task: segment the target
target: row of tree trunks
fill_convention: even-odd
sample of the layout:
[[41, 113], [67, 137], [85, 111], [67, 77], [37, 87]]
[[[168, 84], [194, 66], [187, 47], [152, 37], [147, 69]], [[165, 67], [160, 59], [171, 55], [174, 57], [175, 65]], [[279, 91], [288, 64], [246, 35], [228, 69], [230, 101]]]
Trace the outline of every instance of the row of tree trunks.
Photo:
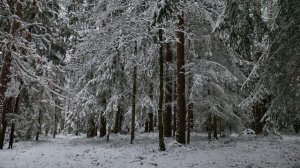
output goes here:
[[211, 114], [209, 114], [207, 120], [207, 125], [208, 137], [208, 141], [212, 141], [212, 132], [213, 134], [213, 138], [217, 140], [218, 140], [218, 138], [217, 131], [218, 133], [217, 126], [217, 116], [214, 115], [214, 116]]

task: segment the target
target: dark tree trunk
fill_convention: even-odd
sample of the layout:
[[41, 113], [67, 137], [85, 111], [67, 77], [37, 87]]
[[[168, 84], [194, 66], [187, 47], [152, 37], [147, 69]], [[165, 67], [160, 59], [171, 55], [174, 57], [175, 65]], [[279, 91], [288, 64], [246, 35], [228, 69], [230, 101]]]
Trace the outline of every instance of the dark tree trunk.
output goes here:
[[102, 114], [101, 113], [100, 120], [101, 120], [100, 127], [100, 137], [104, 137], [106, 134], [106, 119], [104, 115]]
[[[148, 113], [149, 125], [149, 132], [153, 132], [154, 130], [154, 120], [153, 111], [151, 111]], [[149, 90], [150, 94], [149, 96], [151, 100], [152, 102], [153, 100], [153, 91], [154, 93], [153, 88], [153, 84], [154, 83], [150, 82], [150, 92]]]
[[4, 108], [5, 104], [4, 97], [5, 99], [5, 93], [7, 89], [7, 84], [9, 83], [10, 79], [9, 75], [10, 75], [11, 57], [11, 52], [9, 52], [5, 54], [4, 61], [2, 68], [0, 79], [0, 123], [0, 149], [3, 149], [3, 145], [5, 136], [5, 133], [7, 125], [6, 121], [5, 116], [6, 113]]
[[57, 114], [56, 109], [55, 107], [54, 118], [54, 125], [53, 138], [55, 138], [57, 134]]
[[9, 140], [9, 145], [8, 149], [12, 149], [14, 140], [14, 137], [15, 125], [13, 121], [11, 124], [11, 130]]
[[121, 122], [120, 124], [121, 118], [121, 114], [120, 107], [118, 107], [118, 111], [116, 112], [115, 123], [114, 132], [115, 134], [119, 133], [120, 129], [120, 126]]
[[[80, 126], [79, 125], [80, 123], [78, 119], [76, 122], [76, 125], [75, 136], [78, 136], [79, 134], [79, 128]], [[46, 130], [46, 136], [48, 134], [48, 130]]]
[[7, 126], [7, 125], [4, 121], [3, 123], [3, 128], [4, 129], [0, 130], [1, 131], [3, 132], [0, 132], [0, 149], [3, 149], [4, 144], [5, 134]]
[[145, 131], [143, 132], [148, 133], [149, 131], [149, 121], [146, 121], [145, 124]]
[[261, 123], [261, 119], [262, 119], [264, 115], [267, 110], [268, 109], [264, 107], [265, 105], [265, 103], [261, 104], [260, 104], [253, 107], [253, 113], [255, 125], [254, 123], [254, 129], [256, 134], [261, 134], [263, 130], [263, 128], [265, 124], [265, 123], [263, 120]]
[[[9, 113], [12, 112], [12, 107], [13, 97], [8, 97], [10, 98], [7, 98], [4, 100], [3, 111], [4, 116]], [[4, 144], [5, 134], [7, 126], [7, 122], [8, 123], [6, 118], [2, 118], [3, 128], [0, 133], [0, 149], [3, 149]]]
[[122, 129], [123, 115], [122, 109], [120, 108], [119, 108], [119, 129], [118, 127], [119, 133]]
[[163, 69], [164, 65], [163, 50], [162, 37], [163, 33], [162, 29], [159, 29], [159, 38], [160, 46], [159, 53], [159, 57], [160, 77], [159, 91], [160, 93], [159, 97], [158, 112], [158, 120], [159, 140], [159, 150], [161, 151], [165, 151], [164, 134], [163, 116], [163, 106], [164, 82], [164, 76], [163, 78], [164, 71]]
[[207, 120], [207, 125], [208, 137], [208, 141], [212, 141], [212, 135], [211, 137], [212, 131], [212, 117], [210, 113]]
[[214, 139], [218, 140], [217, 129], [217, 118], [215, 115], [213, 118], [213, 127]]
[[91, 115], [88, 121], [88, 126], [87, 137], [89, 138], [93, 138], [95, 135], [96, 123], [95, 125], [94, 117], [95, 116]]
[[177, 121], [177, 134], [176, 138], [178, 143], [185, 144], [186, 142], [186, 135], [185, 137], [186, 131], [186, 112], [185, 91], [185, 73], [184, 64], [185, 66], [184, 47], [185, 40], [184, 37], [184, 16], [182, 11], [182, 15], [178, 15], [179, 22], [178, 27], [179, 31], [177, 32], [177, 36], [179, 40], [179, 42], [177, 42], [177, 78], [178, 84], [177, 88], [178, 92], [177, 99], [177, 105], [178, 109], [177, 116], [178, 116]]
[[42, 115], [41, 117], [42, 113], [41, 115], [41, 110], [39, 110], [38, 121], [38, 129], [36, 133], [36, 140], [39, 140], [39, 136], [41, 133], [41, 129], [42, 125], [41, 127], [42, 123]]
[[154, 132], [154, 118], [153, 113], [148, 113], [149, 119], [149, 132]]
[[130, 143], [133, 144], [135, 133], [135, 121], [136, 105], [136, 101], [137, 85], [137, 67], [135, 64], [133, 75], [133, 86], [132, 101], [132, 108], [131, 129], [131, 138]]
[[171, 137], [172, 135], [172, 78], [171, 69], [170, 67], [172, 63], [172, 53], [169, 42], [166, 45], [166, 55], [165, 59], [166, 65], [166, 74], [165, 78], [166, 84], [165, 82], [166, 87], [165, 92], [165, 105], [164, 122], [164, 136], [167, 137]]

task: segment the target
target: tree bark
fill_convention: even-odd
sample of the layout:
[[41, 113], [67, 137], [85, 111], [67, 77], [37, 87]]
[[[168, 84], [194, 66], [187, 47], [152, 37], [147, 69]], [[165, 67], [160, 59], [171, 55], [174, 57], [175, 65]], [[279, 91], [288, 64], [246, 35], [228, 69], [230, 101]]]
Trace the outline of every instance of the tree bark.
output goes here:
[[93, 138], [95, 136], [95, 132], [96, 126], [94, 119], [94, 115], [91, 114], [90, 118], [89, 116], [88, 125], [87, 138]]
[[12, 149], [14, 140], [14, 137], [15, 125], [13, 121], [11, 124], [11, 130], [10, 134], [9, 143], [8, 149]]
[[217, 118], [215, 115], [213, 118], [213, 127], [214, 139], [218, 140], [217, 129]]
[[[137, 86], [137, 67], [136, 62], [134, 66], [133, 79], [133, 86], [132, 90], [133, 88], [132, 97], [132, 110], [131, 127], [131, 138], [130, 143], [133, 144], [135, 133], [134, 135], [135, 131], [135, 124], [136, 102]], [[137, 55], [137, 42], [134, 43], [136, 43], [135, 46], [135, 55]]]
[[120, 126], [121, 114], [120, 107], [118, 107], [118, 109], [116, 113], [115, 122], [114, 132], [115, 134], [119, 133], [120, 129], [119, 131]]
[[104, 115], [102, 114], [101, 113], [100, 120], [101, 120], [100, 127], [100, 137], [104, 137], [106, 134], [106, 119]]
[[177, 134], [176, 138], [178, 143], [185, 144], [186, 144], [186, 135], [185, 137], [186, 131], [186, 112], [185, 91], [185, 71], [184, 64], [185, 66], [184, 46], [185, 41], [184, 34], [184, 15], [182, 11], [182, 15], [178, 15], [179, 22], [178, 27], [179, 31], [177, 32], [177, 36], [179, 40], [177, 43], [177, 86], [178, 93], [177, 100], [177, 105], [178, 109], [177, 116], [178, 116], [177, 121]]
[[159, 52], [159, 59], [160, 75], [159, 73], [160, 79], [159, 90], [160, 94], [159, 96], [158, 113], [158, 120], [159, 140], [159, 150], [161, 151], [165, 151], [164, 134], [163, 116], [163, 109], [164, 85], [164, 76], [163, 78], [164, 70], [164, 64], [163, 49], [162, 38], [163, 34], [163, 30], [161, 29], [159, 29], [159, 33], [158, 31], [160, 45]]
[[166, 55], [165, 59], [166, 67], [165, 74], [166, 74], [165, 78], [166, 84], [165, 82], [166, 87], [165, 92], [165, 105], [164, 122], [164, 136], [167, 137], [171, 137], [172, 135], [172, 79], [171, 68], [170, 68], [172, 61], [172, 53], [169, 42], [166, 45]]
[[210, 113], [207, 120], [208, 137], [208, 141], [212, 141], [212, 135], [211, 137], [212, 131], [212, 117]]
[[[13, 97], [9, 97], [4, 100], [4, 104], [3, 109], [4, 115], [9, 113], [13, 111], [12, 110]], [[3, 118], [3, 129], [0, 136], [0, 149], [3, 149], [4, 144], [5, 134], [7, 126], [7, 122], [8, 123], [6, 118]]]
[[38, 119], [38, 129], [36, 133], [36, 140], [39, 140], [39, 136], [41, 133], [41, 132], [42, 128], [41, 130], [42, 124], [42, 115], [41, 117], [42, 113], [41, 115], [41, 110], [39, 110]]
[[[148, 114], [149, 122], [149, 132], [153, 132], [154, 130], [154, 121], [153, 117], [154, 119], [153, 112], [154, 111], [150, 111]], [[153, 91], [154, 93], [153, 88], [153, 84], [154, 83], [150, 82], [150, 92], [149, 90], [150, 94], [149, 96], [151, 100], [152, 102], [153, 100]]]

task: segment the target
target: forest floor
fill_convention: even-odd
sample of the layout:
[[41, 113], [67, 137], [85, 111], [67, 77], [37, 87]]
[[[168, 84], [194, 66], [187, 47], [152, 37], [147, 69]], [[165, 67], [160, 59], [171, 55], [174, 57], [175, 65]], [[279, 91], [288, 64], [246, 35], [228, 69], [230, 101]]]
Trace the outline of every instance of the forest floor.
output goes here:
[[192, 134], [191, 145], [179, 145], [173, 138], [165, 138], [167, 151], [162, 152], [158, 150], [158, 139], [157, 134], [150, 134], [138, 134], [133, 144], [129, 144], [129, 135], [111, 135], [111, 139], [108, 143], [104, 138], [96, 138], [88, 139], [84, 137], [78, 137], [71, 135], [59, 135], [56, 139], [44, 137], [39, 141], [22, 141], [14, 144], [14, 149], [5, 149], [0, 152], [0, 168], [91, 168], [95, 167], [108, 168], [127, 168], [157, 167], [184, 168], [188, 167], [207, 168], [225, 168], [229, 167], [240, 168], [265, 168], [269, 167], [276, 168], [300, 168], [300, 135], [283, 135], [283, 139], [267, 138], [256, 138], [253, 136], [231, 137], [222, 139], [208, 143], [206, 134]]

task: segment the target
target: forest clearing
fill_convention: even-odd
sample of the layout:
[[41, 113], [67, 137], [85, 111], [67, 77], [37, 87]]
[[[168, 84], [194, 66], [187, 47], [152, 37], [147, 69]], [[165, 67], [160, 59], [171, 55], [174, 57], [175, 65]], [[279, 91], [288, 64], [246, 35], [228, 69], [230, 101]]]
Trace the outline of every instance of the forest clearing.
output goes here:
[[159, 151], [156, 144], [158, 138], [156, 133], [144, 133], [137, 135], [135, 144], [129, 144], [130, 138], [125, 135], [113, 135], [108, 143], [105, 138], [96, 138], [88, 139], [84, 136], [64, 135], [60, 135], [55, 139], [49, 137], [38, 141], [25, 141], [17, 143], [14, 150], [10, 150], [6, 149], [0, 153], [0, 158], [7, 158], [0, 163], [0, 168], [50, 168], [54, 167], [59, 168], [79, 168], [88, 167], [115, 168], [122, 167], [127, 168], [160, 167], [165, 168], [169, 167], [180, 168], [186, 167], [203, 168], [209, 168], [213, 167], [218, 168], [228, 167], [241, 168], [300, 168], [300, 136], [290, 135], [284, 135], [283, 139], [259, 138], [250, 135], [226, 138], [208, 143], [206, 134], [192, 134], [191, 145], [181, 145], [172, 138], [166, 138], [166, 146], [167, 150], [164, 152]]

